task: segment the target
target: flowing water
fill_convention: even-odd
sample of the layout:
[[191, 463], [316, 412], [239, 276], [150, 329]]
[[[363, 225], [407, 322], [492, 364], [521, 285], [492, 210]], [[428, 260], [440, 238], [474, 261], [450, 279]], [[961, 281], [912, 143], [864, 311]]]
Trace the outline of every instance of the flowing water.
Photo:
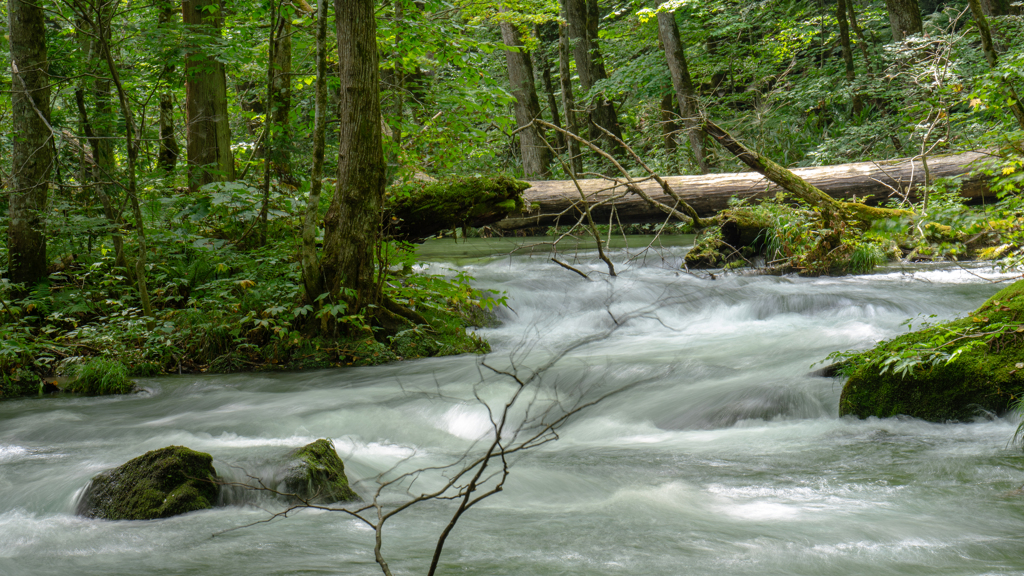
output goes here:
[[[621, 390], [567, 422], [557, 440], [515, 457], [505, 490], [465, 514], [447, 542], [440, 572], [480, 575], [881, 574], [1024, 574], [1024, 495], [1024, 458], [1009, 442], [1017, 421], [1001, 418], [933, 425], [912, 419], [862, 420], [836, 417], [841, 382], [814, 375], [810, 366], [833, 351], [860, 348], [906, 330], [903, 321], [923, 314], [950, 318], [975, 307], [999, 288], [974, 275], [995, 276], [993, 271], [931, 268], [895, 269], [871, 276], [815, 279], [726, 275], [697, 277], [677, 271], [685, 247], [667, 247], [627, 260], [635, 251], [613, 250], [621, 275], [613, 280], [595, 273], [590, 282], [551, 263], [543, 253], [484, 258], [493, 245], [482, 242], [427, 248], [433, 258], [455, 262], [482, 286], [507, 290], [509, 309], [499, 311], [503, 326], [480, 331], [495, 347], [488, 362], [507, 369], [513, 361], [523, 377], [580, 338], [607, 331], [616, 317], [621, 326], [608, 336], [573, 349], [531, 385], [533, 406], [549, 406], [557, 391], [564, 403]], [[333, 438], [358, 491], [369, 496], [380, 472], [443, 465], [457, 458], [491, 429], [483, 400], [496, 406], [514, 387], [480, 366], [478, 357], [460, 356], [369, 367], [297, 373], [175, 376], [141, 380], [146, 392], [127, 397], [28, 399], [0, 403], [0, 575], [130, 575], [375, 574], [372, 529], [341, 513], [313, 511], [212, 536], [225, 530], [266, 519], [280, 504], [235, 505], [149, 522], [107, 522], [74, 517], [76, 496], [94, 475], [152, 449], [174, 444], [212, 453], [218, 470], [230, 477], [320, 437]], [[383, 550], [396, 574], [424, 574], [436, 538], [454, 507], [450, 502], [429, 502], [404, 512], [386, 525]], [[601, 271], [592, 252], [564, 256], [583, 271]]]

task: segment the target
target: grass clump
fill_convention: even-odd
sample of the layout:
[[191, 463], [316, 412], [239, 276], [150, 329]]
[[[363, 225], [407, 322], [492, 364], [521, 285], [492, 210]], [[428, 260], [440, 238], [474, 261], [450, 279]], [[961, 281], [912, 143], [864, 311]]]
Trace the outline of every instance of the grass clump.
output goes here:
[[63, 391], [87, 395], [129, 394], [136, 389], [135, 383], [129, 378], [129, 372], [127, 366], [119, 361], [103, 357], [94, 357], [82, 364], [75, 365], [71, 371], [72, 379], [64, 386]]

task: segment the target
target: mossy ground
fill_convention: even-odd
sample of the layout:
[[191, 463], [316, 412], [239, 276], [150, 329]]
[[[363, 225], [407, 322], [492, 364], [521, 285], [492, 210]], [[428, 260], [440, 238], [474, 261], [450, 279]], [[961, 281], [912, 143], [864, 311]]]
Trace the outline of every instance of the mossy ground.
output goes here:
[[[887, 417], [905, 415], [936, 422], [972, 419], [983, 413], [1004, 414], [1024, 393], [1024, 281], [1020, 281], [999, 292], [967, 317], [907, 334], [878, 345], [873, 349], [851, 357], [844, 371], [850, 376], [843, 389], [839, 409], [840, 415]], [[884, 362], [892, 357], [909, 359], [912, 367], [905, 375], [890, 369], [882, 374]], [[914, 361], [936, 353], [939, 362]], [[945, 361], [958, 347], [964, 351], [951, 361]]]
[[286, 487], [302, 499], [312, 503], [326, 503], [356, 500], [360, 497], [350, 488], [342, 460], [338, 455], [332, 442], [326, 439], [320, 439], [295, 451], [291, 456], [300, 462], [291, 469], [285, 481]]
[[78, 514], [88, 517], [112, 520], [144, 520], [161, 518], [209, 508], [216, 502], [218, 487], [211, 455], [179, 446], [171, 446], [149, 452], [94, 478], [79, 503]]

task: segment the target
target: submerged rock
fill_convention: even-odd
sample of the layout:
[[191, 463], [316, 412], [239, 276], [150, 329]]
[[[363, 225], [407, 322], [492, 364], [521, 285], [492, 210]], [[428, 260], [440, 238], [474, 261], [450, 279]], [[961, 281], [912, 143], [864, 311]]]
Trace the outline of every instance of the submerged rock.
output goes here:
[[1019, 281], [999, 292], [966, 318], [933, 326], [878, 344], [875, 348], [852, 357], [844, 371], [850, 376], [843, 389], [839, 406], [840, 415], [887, 417], [905, 415], [935, 422], [972, 419], [980, 415], [1005, 413], [1016, 399], [1024, 396], [1024, 281]]
[[161, 518], [212, 507], [216, 501], [218, 490], [216, 472], [212, 465], [212, 456], [180, 446], [171, 446], [149, 452], [114, 469], [97, 475], [80, 498], [76, 511], [81, 516], [111, 520], [141, 520]]
[[285, 490], [310, 504], [326, 504], [334, 502], [355, 500], [359, 499], [358, 495], [350, 488], [342, 460], [338, 455], [331, 440], [320, 439], [297, 450], [290, 455], [295, 460], [290, 466], [284, 478]]

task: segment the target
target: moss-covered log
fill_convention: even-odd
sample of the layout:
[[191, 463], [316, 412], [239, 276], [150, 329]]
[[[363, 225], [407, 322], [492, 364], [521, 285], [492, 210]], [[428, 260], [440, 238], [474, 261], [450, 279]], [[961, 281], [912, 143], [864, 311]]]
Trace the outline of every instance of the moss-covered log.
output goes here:
[[466, 226], [479, 227], [496, 223], [512, 213], [523, 211], [526, 206], [522, 193], [531, 184], [505, 176], [454, 178], [433, 182], [414, 182], [391, 188], [386, 195], [385, 210], [387, 220], [390, 224], [389, 235], [395, 238], [416, 241], [433, 236], [442, 231]]
[[217, 500], [218, 486], [211, 455], [179, 446], [171, 446], [149, 452], [114, 469], [95, 476], [78, 502], [77, 513], [82, 516], [111, 520], [144, 520], [162, 518], [212, 507]]
[[1024, 281], [1019, 281], [999, 292], [965, 318], [916, 331], [879, 344], [873, 349], [851, 358], [845, 370], [850, 376], [843, 389], [839, 406], [840, 415], [887, 417], [905, 415], [936, 422], [969, 420], [986, 413], [1003, 414], [1024, 394]]

